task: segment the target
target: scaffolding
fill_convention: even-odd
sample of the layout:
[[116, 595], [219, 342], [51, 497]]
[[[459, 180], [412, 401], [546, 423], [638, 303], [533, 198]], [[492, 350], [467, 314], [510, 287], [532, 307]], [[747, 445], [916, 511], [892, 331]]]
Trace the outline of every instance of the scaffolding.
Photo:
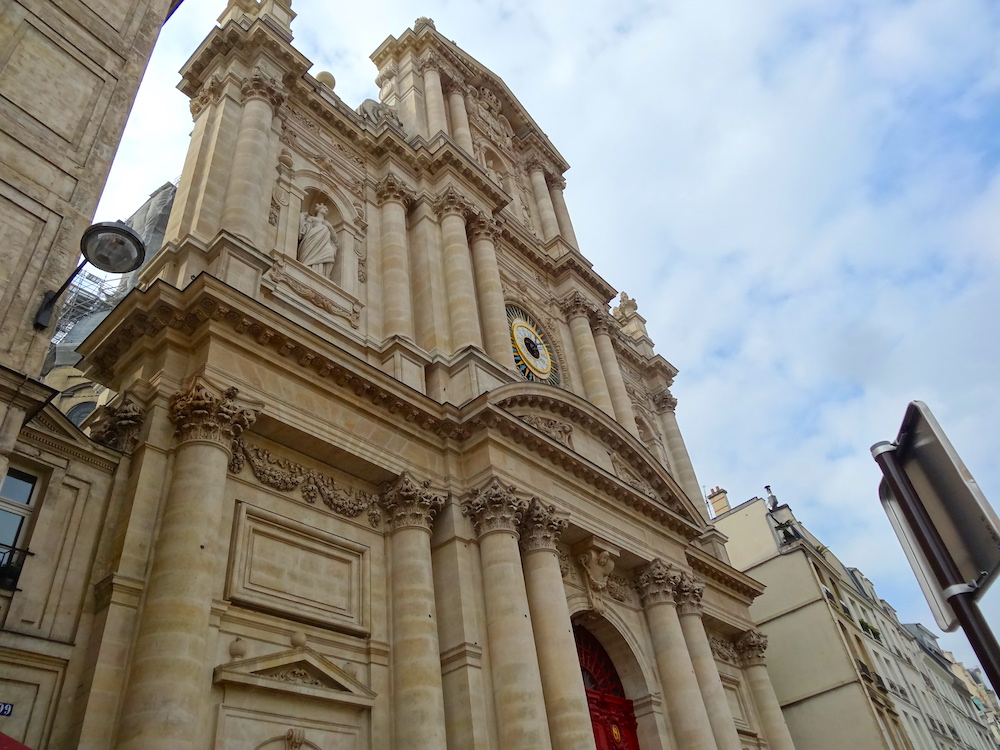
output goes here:
[[123, 278], [119, 276], [111, 278], [83, 270], [74, 280], [66, 292], [66, 300], [59, 315], [52, 341], [53, 345], [60, 343], [78, 321], [96, 312], [110, 311], [124, 295], [128, 288], [123, 288]]

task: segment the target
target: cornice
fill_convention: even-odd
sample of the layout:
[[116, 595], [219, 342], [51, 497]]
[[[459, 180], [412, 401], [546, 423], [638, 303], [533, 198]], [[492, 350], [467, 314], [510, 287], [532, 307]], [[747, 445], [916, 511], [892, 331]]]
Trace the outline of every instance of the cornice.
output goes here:
[[693, 571], [716, 584], [745, 599], [748, 604], [755, 598], [763, 593], [765, 586], [751, 577], [744, 574], [724, 562], [701, 550], [689, 546], [685, 551], [687, 561]]

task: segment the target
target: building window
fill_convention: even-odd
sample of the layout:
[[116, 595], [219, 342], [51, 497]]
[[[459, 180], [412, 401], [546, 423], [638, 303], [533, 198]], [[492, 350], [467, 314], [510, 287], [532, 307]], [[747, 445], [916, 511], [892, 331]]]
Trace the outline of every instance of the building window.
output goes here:
[[0, 488], [0, 589], [12, 590], [16, 588], [17, 581], [27, 553], [26, 540], [29, 523], [38, 484], [38, 477], [11, 467], [8, 471]]
[[97, 406], [96, 402], [88, 401], [77, 404], [70, 408], [67, 414], [68, 419], [75, 425], [79, 427], [82, 422], [95, 410]]

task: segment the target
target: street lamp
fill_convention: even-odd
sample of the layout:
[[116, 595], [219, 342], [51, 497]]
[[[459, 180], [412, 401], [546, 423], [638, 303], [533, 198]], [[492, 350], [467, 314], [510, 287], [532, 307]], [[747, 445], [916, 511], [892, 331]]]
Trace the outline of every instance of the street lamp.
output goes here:
[[83, 268], [88, 262], [98, 269], [106, 272], [119, 274], [131, 272], [141, 265], [145, 257], [145, 247], [142, 239], [138, 233], [120, 221], [96, 223], [87, 228], [81, 237], [80, 246], [84, 259], [57, 291], [45, 291], [42, 303], [37, 312], [34, 324], [35, 330], [44, 330], [49, 326], [56, 302]]

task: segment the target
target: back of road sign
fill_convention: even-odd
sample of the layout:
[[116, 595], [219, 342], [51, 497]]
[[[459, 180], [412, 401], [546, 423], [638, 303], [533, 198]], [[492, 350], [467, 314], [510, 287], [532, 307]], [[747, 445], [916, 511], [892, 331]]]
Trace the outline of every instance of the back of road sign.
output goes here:
[[[896, 456], [966, 582], [977, 584], [973, 596], [978, 600], [1000, 570], [1000, 520], [927, 406], [923, 402], [913, 401], [908, 407], [896, 441]], [[883, 479], [879, 489], [880, 498], [929, 603], [938, 625], [948, 632], [956, 629], [957, 622], [937, 579], [903, 518], [896, 499]]]

